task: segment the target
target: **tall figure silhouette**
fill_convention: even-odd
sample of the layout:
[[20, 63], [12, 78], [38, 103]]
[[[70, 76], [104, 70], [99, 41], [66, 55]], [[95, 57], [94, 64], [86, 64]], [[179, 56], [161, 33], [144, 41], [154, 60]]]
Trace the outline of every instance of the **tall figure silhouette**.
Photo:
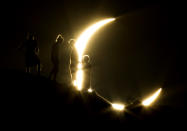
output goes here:
[[72, 80], [71, 69], [70, 64], [71, 66], [71, 56], [74, 43], [74, 42], [75, 41], [71, 40], [67, 42], [64, 42], [62, 45], [61, 51], [60, 66], [59, 77], [60, 75], [59, 80], [59, 82], [62, 84], [64, 84], [68, 86], [72, 86]]
[[64, 39], [61, 34], [59, 34], [56, 39], [52, 46], [51, 53], [51, 61], [53, 65], [52, 69], [49, 75], [49, 78], [55, 81], [56, 81], [58, 72], [59, 72], [60, 58], [61, 47], [63, 42], [64, 42]]
[[68, 42], [70, 45], [72, 49], [71, 50], [70, 65], [71, 74], [72, 80], [72, 84], [75, 79], [76, 81], [76, 74], [78, 62], [78, 55], [76, 49], [74, 45], [75, 43], [75, 39], [70, 39]]

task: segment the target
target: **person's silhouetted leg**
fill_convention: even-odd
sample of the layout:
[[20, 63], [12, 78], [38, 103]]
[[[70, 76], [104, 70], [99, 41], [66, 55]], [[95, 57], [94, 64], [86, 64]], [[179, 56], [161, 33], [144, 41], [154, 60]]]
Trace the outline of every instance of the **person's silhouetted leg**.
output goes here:
[[57, 73], [58, 73], [58, 69], [54, 68], [54, 79], [53, 79], [56, 83]]
[[30, 67], [26, 67], [26, 73], [30, 73]]
[[37, 64], [37, 72], [39, 76], [40, 74], [40, 64], [41, 63]]
[[49, 75], [49, 79], [52, 80], [54, 72], [54, 68], [53, 68], [50, 73]]

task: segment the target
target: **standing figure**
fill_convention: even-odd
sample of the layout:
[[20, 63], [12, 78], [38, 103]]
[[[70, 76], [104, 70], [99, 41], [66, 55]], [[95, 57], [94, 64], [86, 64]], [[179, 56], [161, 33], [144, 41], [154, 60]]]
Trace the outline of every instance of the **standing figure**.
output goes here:
[[51, 59], [53, 66], [51, 71], [49, 75], [49, 78], [55, 81], [56, 81], [58, 72], [59, 72], [60, 58], [60, 53], [62, 44], [64, 41], [64, 39], [61, 34], [59, 34], [56, 39], [52, 46], [51, 55]]
[[72, 49], [71, 51], [70, 64], [71, 78], [72, 76], [72, 83], [75, 79], [76, 81], [76, 74], [78, 62], [78, 55], [76, 49], [74, 45], [75, 44], [75, 40], [74, 39], [70, 39], [68, 42], [70, 45]]
[[72, 86], [72, 82], [71, 67], [70, 68], [71, 60], [71, 55], [74, 42], [75, 41], [69, 41], [62, 44], [61, 52], [60, 56], [61, 56], [60, 60], [60, 64], [59, 79], [59, 83], [64, 84], [67, 86]]
[[88, 55], [84, 55], [82, 61], [82, 66], [83, 74], [83, 78], [82, 89], [86, 91], [88, 91], [88, 90], [91, 86], [91, 68], [90, 59]]
[[36, 67], [37, 68], [37, 72], [40, 76], [40, 63], [39, 54], [39, 50], [38, 43], [36, 39], [36, 36], [32, 35], [29, 34], [29, 35], [26, 41], [24, 42], [23, 43], [19, 48], [25, 48], [25, 58], [26, 72], [29, 73], [30, 73], [32, 67]]

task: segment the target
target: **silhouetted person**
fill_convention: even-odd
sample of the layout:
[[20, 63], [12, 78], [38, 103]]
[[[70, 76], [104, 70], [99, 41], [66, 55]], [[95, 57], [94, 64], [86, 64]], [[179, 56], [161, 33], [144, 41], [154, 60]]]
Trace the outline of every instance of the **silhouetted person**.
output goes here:
[[51, 55], [51, 59], [53, 66], [49, 76], [49, 78], [56, 81], [57, 75], [59, 71], [60, 57], [61, 48], [63, 41], [64, 43], [64, 37], [63, 39], [62, 35], [59, 34], [56, 39], [52, 46]]
[[71, 62], [71, 56], [72, 50], [74, 43], [75, 42], [71, 40], [62, 44], [61, 53], [60, 64], [59, 79], [60, 77], [59, 82], [62, 84], [64, 84], [68, 86], [72, 86], [72, 78], [70, 66]]
[[78, 62], [78, 57], [76, 49], [74, 45], [75, 45], [75, 40], [74, 39], [70, 39], [68, 42], [70, 45], [72, 49], [71, 51], [70, 64], [71, 74], [72, 80], [73, 82], [76, 78], [76, 74]]
[[26, 72], [29, 73], [30, 73], [31, 68], [33, 67], [37, 67], [37, 73], [40, 74], [40, 63], [39, 54], [39, 50], [38, 43], [36, 39], [36, 36], [29, 34], [28, 37], [24, 43], [23, 41], [23, 44], [19, 47], [20, 49], [24, 48], [25, 50], [25, 58]]
[[82, 64], [83, 76], [84, 77], [83, 80], [82, 86], [83, 90], [87, 91], [91, 86], [91, 68], [90, 59], [88, 55], [84, 55], [82, 60]]

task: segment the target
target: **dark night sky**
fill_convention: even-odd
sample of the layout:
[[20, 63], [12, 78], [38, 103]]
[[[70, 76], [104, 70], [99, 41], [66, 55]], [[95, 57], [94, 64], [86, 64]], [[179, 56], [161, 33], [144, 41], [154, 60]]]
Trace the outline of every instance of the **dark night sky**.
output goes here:
[[[30, 0], [23, 3], [21, 2], [9, 2], [2, 4], [5, 8], [1, 10], [1, 31], [2, 35], [1, 44], [1, 57], [2, 61], [0, 67], [4, 69], [5, 68], [24, 70], [24, 57], [22, 52], [15, 49], [23, 40], [26, 34], [26, 32], [31, 31], [36, 33], [38, 37], [40, 50], [40, 56], [43, 67], [43, 75], [48, 75], [51, 68], [50, 58], [50, 48], [57, 34], [60, 33], [64, 34], [66, 40], [73, 37], [76, 38], [82, 30], [95, 21], [108, 17], [117, 17], [118, 19], [114, 22], [106, 26], [96, 33], [90, 42], [86, 53], [90, 54], [93, 67], [93, 72], [92, 77], [93, 87], [97, 89], [99, 93], [106, 97], [112, 101], [118, 100], [124, 102], [130, 100], [128, 99], [140, 98], [150, 93], [161, 86], [165, 89], [162, 99], [168, 104], [174, 103], [179, 105], [183, 102], [184, 90], [183, 84], [180, 84], [180, 77], [177, 76], [177, 56], [178, 50], [177, 46], [169, 34], [169, 15], [170, 11], [168, 2], [148, 2], [113, 0], [92, 0], [76, 0], [46, 1], [40, 2], [36, 0]], [[176, 100], [175, 96], [179, 96], [181, 92], [182, 97]]]

